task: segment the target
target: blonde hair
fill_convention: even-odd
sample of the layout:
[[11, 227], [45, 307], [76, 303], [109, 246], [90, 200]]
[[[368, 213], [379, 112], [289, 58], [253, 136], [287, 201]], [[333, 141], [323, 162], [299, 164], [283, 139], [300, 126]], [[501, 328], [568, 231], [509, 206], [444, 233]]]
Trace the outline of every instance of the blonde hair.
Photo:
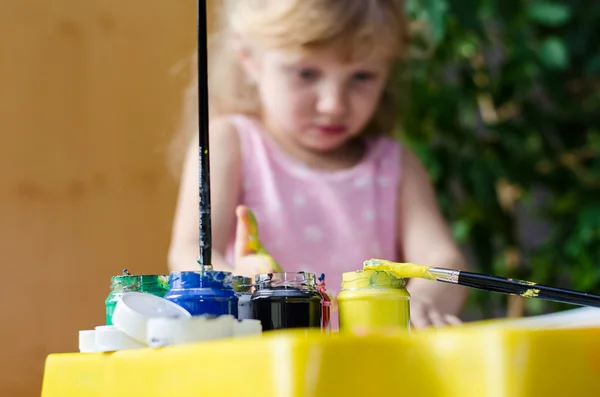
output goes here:
[[[373, 57], [388, 59], [393, 62], [403, 57], [409, 42], [408, 26], [404, 14], [404, 0], [220, 0], [221, 6], [217, 13], [216, 29], [210, 36], [208, 51], [209, 101], [210, 118], [236, 113], [258, 116], [260, 112], [260, 104], [256, 90], [250, 82], [236, 58], [237, 49], [234, 40], [236, 35], [251, 43], [258, 43], [265, 48], [275, 48], [296, 51], [313, 51], [325, 48], [336, 48], [346, 60]], [[373, 135], [393, 133], [397, 114], [394, 91], [395, 81], [392, 77], [384, 90], [380, 103], [364, 133]], [[198, 130], [198, 119], [197, 74], [193, 73], [192, 83], [186, 88], [182, 125], [182, 132], [175, 143], [178, 153], [182, 144], [189, 145], [190, 134]], [[194, 55], [192, 62], [195, 68], [198, 57]]]

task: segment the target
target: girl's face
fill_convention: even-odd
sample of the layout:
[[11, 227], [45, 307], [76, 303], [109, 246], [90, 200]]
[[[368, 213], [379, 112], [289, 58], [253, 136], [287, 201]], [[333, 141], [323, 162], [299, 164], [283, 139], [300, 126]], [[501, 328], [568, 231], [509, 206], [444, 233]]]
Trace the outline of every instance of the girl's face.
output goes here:
[[390, 71], [390, 62], [378, 60], [343, 62], [334, 50], [321, 50], [305, 56], [299, 57], [280, 50], [268, 50], [247, 58], [244, 66], [257, 86], [261, 102], [263, 121], [270, 133], [289, 144], [301, 145], [303, 149], [320, 152], [325, 152], [337, 149], [361, 132], [372, 117], [377, 107]]

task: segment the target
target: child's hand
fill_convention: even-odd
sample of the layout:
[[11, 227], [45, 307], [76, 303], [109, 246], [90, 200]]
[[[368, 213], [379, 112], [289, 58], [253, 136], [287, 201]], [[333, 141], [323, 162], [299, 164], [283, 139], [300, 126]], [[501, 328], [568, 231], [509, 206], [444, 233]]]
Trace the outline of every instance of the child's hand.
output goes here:
[[449, 325], [458, 325], [462, 324], [461, 320], [456, 316], [446, 313], [441, 312], [433, 303], [430, 299], [411, 296], [410, 307], [411, 325], [416, 328], [423, 328], [429, 326], [439, 327]]
[[255, 245], [251, 238], [251, 232], [250, 228], [253, 223], [249, 218], [251, 215], [247, 207], [243, 206], [236, 207], [237, 224], [235, 246], [235, 268], [237, 274], [251, 277], [254, 279], [255, 274], [274, 272], [276, 265], [272, 257], [264, 252], [258, 253]]
[[252, 278], [252, 282], [254, 282], [254, 277], [258, 274], [267, 273], [271, 273], [275, 272], [271, 264], [272, 260], [268, 255], [258, 254], [251, 254], [240, 257], [236, 262], [236, 275], [243, 275]]

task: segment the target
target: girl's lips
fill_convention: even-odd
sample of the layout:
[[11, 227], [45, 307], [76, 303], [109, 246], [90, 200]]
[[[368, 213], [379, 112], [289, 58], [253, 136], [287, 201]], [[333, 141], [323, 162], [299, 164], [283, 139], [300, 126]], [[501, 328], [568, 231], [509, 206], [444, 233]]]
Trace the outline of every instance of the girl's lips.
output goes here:
[[317, 129], [321, 132], [328, 135], [337, 135], [345, 133], [346, 129], [346, 127], [342, 125], [338, 124], [332, 124], [328, 125], [321, 125], [317, 126]]

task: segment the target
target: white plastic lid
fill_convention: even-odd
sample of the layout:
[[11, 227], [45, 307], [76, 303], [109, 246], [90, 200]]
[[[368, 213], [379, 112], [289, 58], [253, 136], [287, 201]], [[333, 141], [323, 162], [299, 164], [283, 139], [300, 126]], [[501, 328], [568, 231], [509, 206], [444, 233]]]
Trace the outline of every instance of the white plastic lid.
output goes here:
[[148, 320], [155, 318], [191, 318], [191, 314], [184, 308], [166, 299], [146, 293], [136, 292], [128, 292], [123, 295], [116, 305], [112, 319], [113, 324], [121, 331], [141, 343], [146, 343], [147, 338], [146, 334]]
[[79, 351], [82, 353], [91, 353], [97, 351], [95, 341], [95, 330], [79, 330]]
[[144, 348], [146, 345], [138, 342], [127, 335], [112, 325], [108, 325], [104, 326], [98, 326], [95, 330], [95, 347], [97, 352], [107, 352], [132, 349]]
[[190, 318], [153, 318], [148, 321], [147, 330], [147, 342], [150, 347], [159, 347], [197, 342], [217, 339], [231, 337], [233, 333], [233, 326], [236, 321], [234, 317], [229, 315], [213, 318], [208, 318], [203, 316], [199, 316]]
[[233, 326], [233, 337], [239, 337], [253, 335], [257, 335], [262, 334], [262, 325], [259, 320], [251, 319], [243, 319], [243, 320], [235, 322]]

